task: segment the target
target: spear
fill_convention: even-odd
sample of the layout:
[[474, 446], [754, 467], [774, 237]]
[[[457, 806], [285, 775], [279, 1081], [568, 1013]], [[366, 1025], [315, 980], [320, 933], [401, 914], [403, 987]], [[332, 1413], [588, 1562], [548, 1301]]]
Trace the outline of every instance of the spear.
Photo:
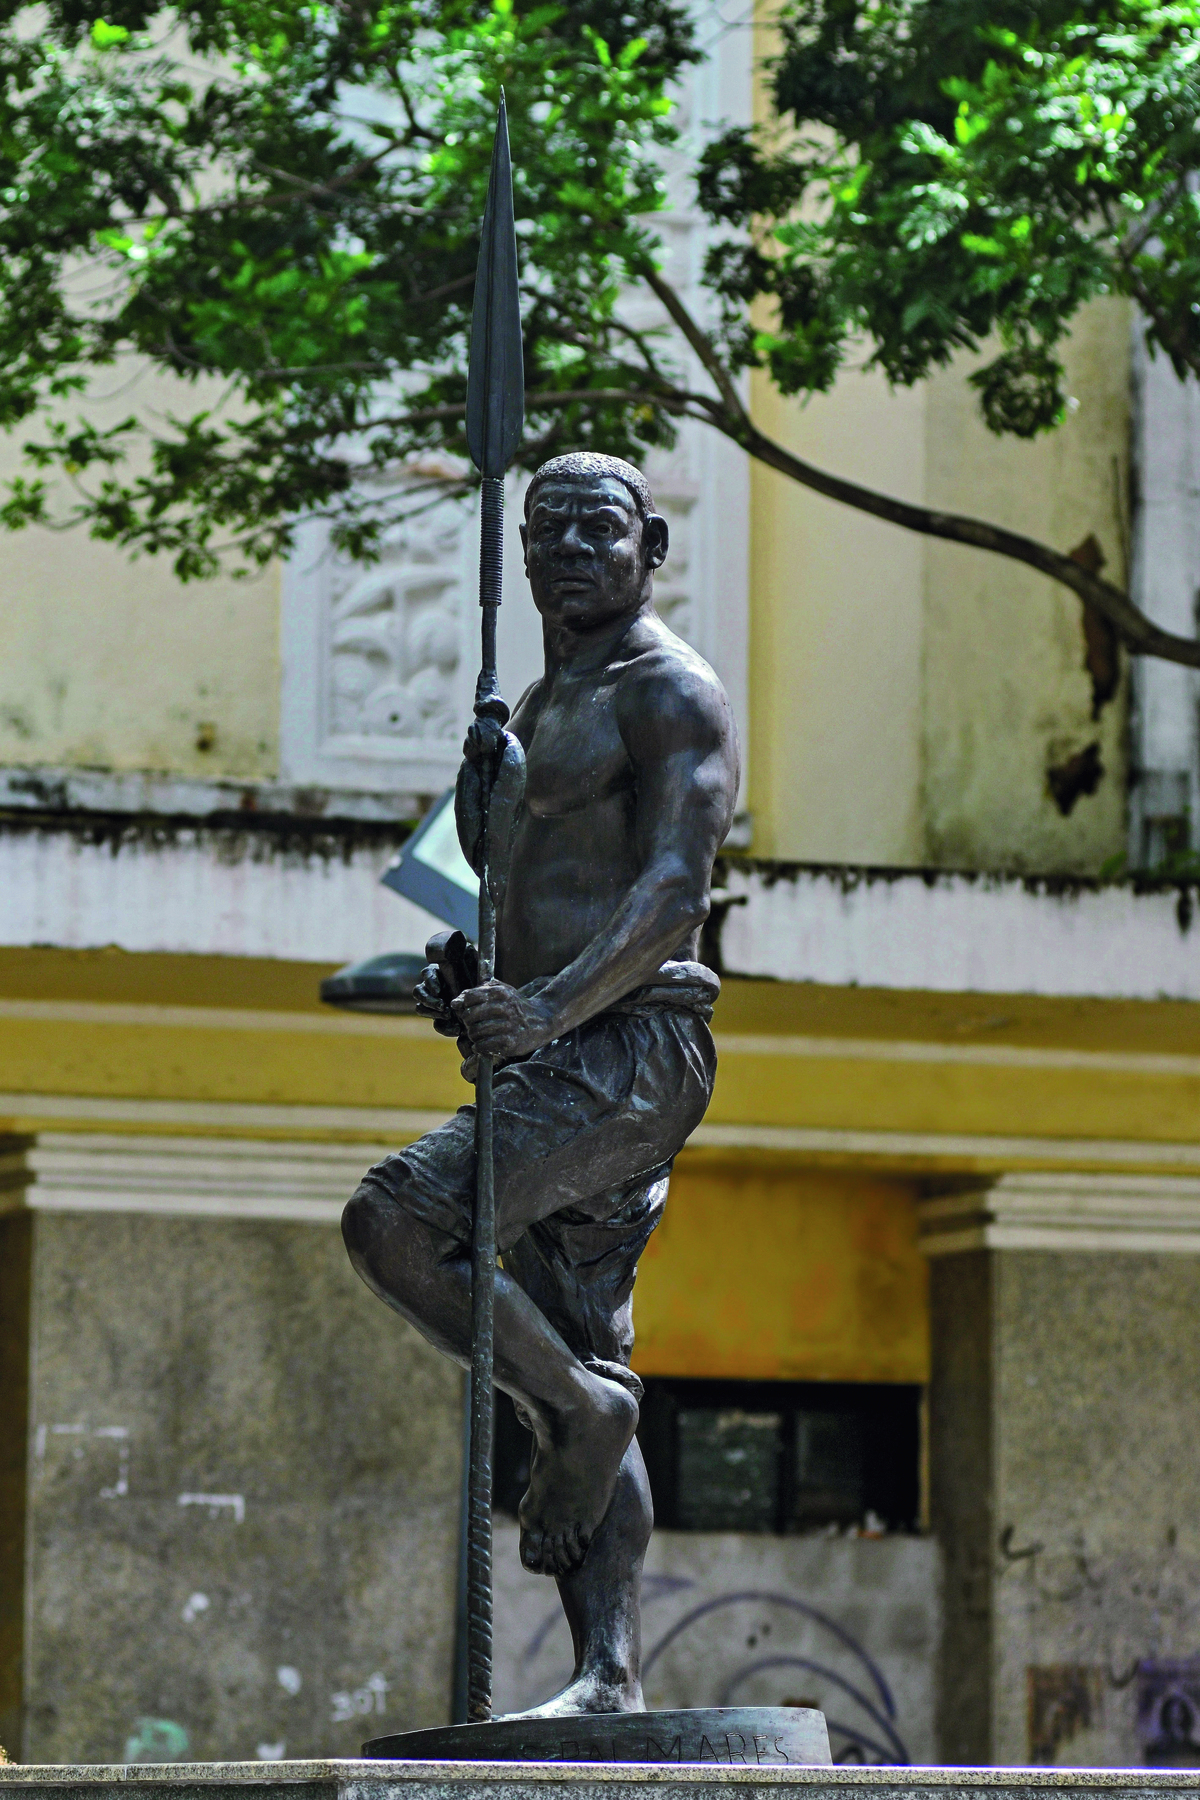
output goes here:
[[[517, 741], [503, 730], [510, 713], [499, 692], [496, 665], [497, 610], [501, 599], [504, 473], [521, 440], [524, 421], [524, 380], [510, 152], [504, 96], [501, 92], [474, 294], [466, 407], [466, 437], [471, 456], [481, 476], [480, 595], [482, 614], [482, 657], [473, 710], [490, 754], [481, 758], [481, 868], [479, 918], [479, 982], [484, 984], [495, 974], [497, 908], [503, 891], [513, 819], [524, 781], [524, 761]], [[484, 1722], [492, 1716], [491, 1486], [494, 1427], [493, 1335], [496, 1252], [491, 1057], [479, 1056], [476, 1080], [476, 1189], [472, 1244], [470, 1413], [467, 1506], [467, 1693], [469, 1722]]]

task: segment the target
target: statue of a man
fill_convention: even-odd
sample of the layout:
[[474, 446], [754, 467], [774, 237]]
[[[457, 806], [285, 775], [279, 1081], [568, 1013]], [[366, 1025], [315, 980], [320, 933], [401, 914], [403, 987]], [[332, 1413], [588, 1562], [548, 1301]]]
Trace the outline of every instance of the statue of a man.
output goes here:
[[[557, 1579], [576, 1648], [575, 1676], [538, 1715], [640, 1710], [640, 1572], [653, 1521], [647, 1479], [635, 1435], [641, 1386], [628, 1367], [633, 1340], [631, 1294], [638, 1260], [664, 1210], [672, 1161], [708, 1107], [717, 1060], [708, 1024], [720, 982], [696, 958], [715, 856], [732, 820], [739, 779], [736, 731], [724, 690], [707, 664], [666, 628], [653, 609], [653, 574], [666, 558], [669, 533], [640, 471], [617, 458], [581, 453], [555, 458], [537, 470], [525, 502], [525, 568], [543, 625], [546, 672], [519, 701], [510, 725], [527, 755], [527, 784], [498, 925], [497, 979], [457, 992], [449, 970], [431, 965], [418, 992], [468, 1060], [481, 1053], [497, 1058], [494, 1091], [496, 1230], [502, 1261], [495, 1292], [495, 1377], [534, 1434], [530, 1484], [520, 1507], [522, 1563]], [[368, 1285], [445, 1354], [470, 1365], [470, 1248], [475, 1175], [474, 1108], [465, 1105], [454, 1118], [369, 1171], [346, 1209], [342, 1227], [352, 1263]], [[473, 726], [459, 783], [469, 816], [481, 749]]]

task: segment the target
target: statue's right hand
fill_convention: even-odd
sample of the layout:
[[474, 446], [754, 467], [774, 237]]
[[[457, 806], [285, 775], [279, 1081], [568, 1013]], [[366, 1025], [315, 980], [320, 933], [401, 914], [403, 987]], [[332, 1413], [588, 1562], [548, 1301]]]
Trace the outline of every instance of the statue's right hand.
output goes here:
[[449, 1005], [453, 992], [437, 963], [430, 963], [425, 968], [413, 991], [418, 1011], [432, 1017], [435, 1028], [443, 1035], [457, 1036], [461, 1028]]

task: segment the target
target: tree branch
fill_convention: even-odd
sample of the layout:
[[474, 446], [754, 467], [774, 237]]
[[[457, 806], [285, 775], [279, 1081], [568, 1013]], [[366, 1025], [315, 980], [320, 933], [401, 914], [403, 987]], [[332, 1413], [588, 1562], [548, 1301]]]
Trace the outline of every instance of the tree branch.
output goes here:
[[[628, 404], [661, 406], [666, 411], [707, 423], [715, 423], [718, 407], [710, 398], [681, 388], [672, 388], [664, 391], [621, 388], [606, 389], [554, 390], [531, 390], [525, 394], [526, 413], [555, 409], [574, 404]], [[362, 430], [402, 428], [409, 425], [447, 421], [465, 416], [466, 403], [461, 402], [417, 409], [401, 415], [392, 415], [366, 421]], [[689, 410], [696, 406], [705, 408], [702, 414]]]
[[1074, 591], [1110, 621], [1126, 648], [1133, 653], [1150, 655], [1191, 667], [1200, 667], [1200, 640], [1181, 637], [1163, 630], [1138, 609], [1121, 589], [1086, 570], [1068, 556], [1022, 535], [977, 519], [938, 511], [877, 493], [812, 466], [752, 427], [739, 430], [733, 420], [718, 427], [760, 461], [825, 496], [912, 531], [985, 550], [1024, 563]]
[[1021, 534], [970, 517], [946, 513], [878, 493], [813, 466], [765, 435], [754, 425], [717, 350], [677, 293], [649, 266], [641, 272], [717, 386], [724, 403], [720, 408], [698, 396], [688, 395], [689, 402], [704, 404], [709, 422], [759, 461], [822, 495], [912, 531], [988, 551], [1021, 562], [1074, 591], [1110, 622], [1124, 645], [1132, 653], [1149, 655], [1190, 667], [1200, 667], [1200, 639], [1185, 638], [1163, 630], [1138, 608], [1124, 591], [1081, 566], [1070, 557]]
[[732, 378], [719, 356], [711, 340], [692, 316], [677, 293], [650, 264], [643, 265], [642, 275], [683, 335], [714, 382], [729, 413], [749, 425], [750, 421]]

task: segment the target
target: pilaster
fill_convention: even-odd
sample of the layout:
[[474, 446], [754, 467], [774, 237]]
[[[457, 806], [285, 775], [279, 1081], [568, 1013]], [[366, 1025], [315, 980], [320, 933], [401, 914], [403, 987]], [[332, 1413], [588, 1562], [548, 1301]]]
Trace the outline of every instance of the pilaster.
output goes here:
[[337, 1225], [342, 1204], [377, 1151], [371, 1146], [130, 1133], [51, 1133], [8, 1144], [0, 1208], [0, 1742], [23, 1762], [100, 1762], [353, 1754], [370, 1732], [445, 1722], [449, 1712], [461, 1462], [461, 1375], [362, 1287], [346, 1259]]
[[1144, 1760], [1137, 1701], [1147, 1667], [1194, 1655], [1200, 1624], [1200, 1471], [1194, 1449], [1200, 1424], [1200, 1182], [1193, 1179], [1011, 1173], [989, 1187], [933, 1195], [922, 1206], [922, 1243], [932, 1259], [931, 1513], [946, 1565], [945, 1628], [940, 1684], [940, 1754], [950, 1762], [1130, 1765]]

